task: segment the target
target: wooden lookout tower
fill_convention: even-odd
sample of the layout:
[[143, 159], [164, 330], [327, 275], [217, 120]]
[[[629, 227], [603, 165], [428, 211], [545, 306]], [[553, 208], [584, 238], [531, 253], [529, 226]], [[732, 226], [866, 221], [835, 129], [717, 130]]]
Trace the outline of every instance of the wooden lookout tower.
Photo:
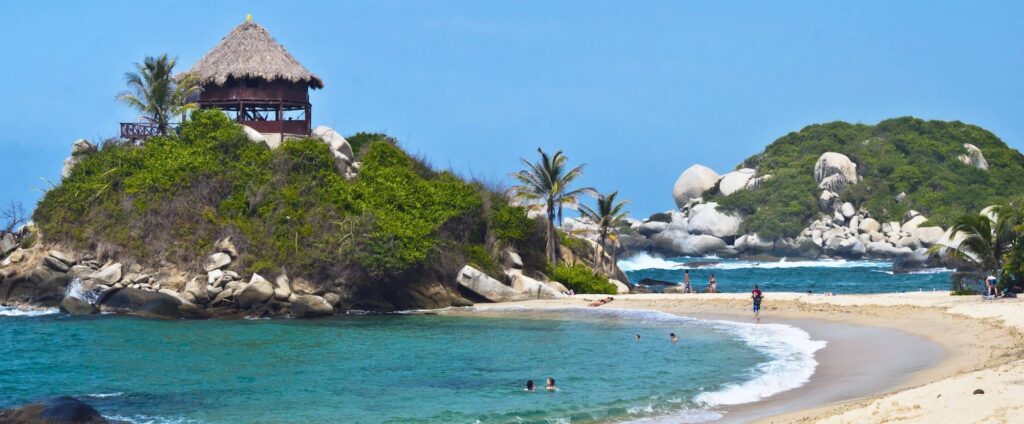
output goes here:
[[241, 124], [248, 126], [263, 134], [269, 140], [282, 141], [286, 135], [306, 136], [310, 134], [311, 107], [308, 90], [324, 88], [323, 81], [304, 67], [282, 46], [274, 40], [265, 28], [251, 21], [251, 17], [247, 17], [246, 21], [232, 30], [211, 50], [194, 65], [187, 73], [195, 76], [203, 89], [196, 100], [201, 108], [216, 108], [222, 110]]

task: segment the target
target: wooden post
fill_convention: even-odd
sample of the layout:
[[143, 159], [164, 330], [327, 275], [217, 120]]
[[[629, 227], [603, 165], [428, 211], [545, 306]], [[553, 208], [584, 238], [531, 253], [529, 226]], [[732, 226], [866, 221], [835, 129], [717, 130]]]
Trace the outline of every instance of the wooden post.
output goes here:
[[311, 106], [307, 103], [305, 107], [305, 123], [306, 127], [305, 128], [307, 131], [307, 135], [308, 137], [310, 130], [311, 132]]
[[277, 108], [277, 115], [276, 113], [278, 124], [280, 127], [280, 138], [279, 143], [283, 143], [284, 139], [284, 127], [285, 123], [283, 115], [283, 102], [279, 101]]

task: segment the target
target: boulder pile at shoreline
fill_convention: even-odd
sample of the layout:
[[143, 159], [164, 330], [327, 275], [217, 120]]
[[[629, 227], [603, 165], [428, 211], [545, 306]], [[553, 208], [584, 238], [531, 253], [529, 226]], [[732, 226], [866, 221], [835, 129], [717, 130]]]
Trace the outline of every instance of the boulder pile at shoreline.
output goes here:
[[[620, 237], [623, 254], [646, 251], [665, 256], [705, 256], [734, 257], [749, 256], [798, 257], [810, 259], [827, 258], [892, 260], [898, 267], [914, 268], [928, 265], [933, 260], [928, 253], [928, 247], [948, 241], [950, 232], [928, 223], [927, 217], [912, 209], [900, 221], [878, 222], [865, 208], [841, 200], [838, 192], [861, 181], [856, 164], [848, 156], [834, 152], [826, 152], [819, 157], [812, 173], [820, 191], [817, 202], [821, 217], [808, 224], [796, 237], [764, 238], [755, 233], [742, 233], [743, 216], [717, 209], [719, 204], [702, 199], [712, 189], [723, 195], [756, 188], [772, 175], [759, 175], [756, 169], [744, 168], [722, 175], [703, 165], [694, 165], [683, 171], [673, 187], [673, 195], [677, 209], [655, 214], [645, 220], [632, 222], [632, 231]], [[562, 229], [593, 238], [596, 231], [592, 224], [576, 219], [567, 219]], [[984, 158], [965, 157], [964, 162], [980, 163]]]
[[[271, 317], [318, 318], [348, 312], [351, 293], [320, 289], [302, 278], [291, 279], [284, 270], [272, 277], [255, 273], [244, 275], [232, 268], [240, 253], [229, 237], [215, 242], [214, 251], [202, 260], [201, 273], [185, 271], [168, 264], [158, 269], [148, 269], [136, 263], [129, 264], [110, 260], [101, 261], [87, 253], [69, 253], [54, 246], [37, 246], [15, 250], [0, 263], [0, 305], [38, 307], [59, 307], [62, 312], [74, 315], [89, 315], [101, 313], [116, 313], [156, 319], [183, 319]], [[506, 264], [500, 281], [469, 265], [463, 268], [452, 283], [453, 292], [448, 294], [453, 306], [468, 306], [473, 304], [461, 296], [465, 295], [481, 302], [503, 302], [533, 299], [555, 299], [565, 297], [568, 290], [561, 283], [525, 276], [522, 260], [514, 250], [503, 252]], [[420, 296], [439, 297], [436, 286]], [[618, 283], [628, 292], [628, 286]]]

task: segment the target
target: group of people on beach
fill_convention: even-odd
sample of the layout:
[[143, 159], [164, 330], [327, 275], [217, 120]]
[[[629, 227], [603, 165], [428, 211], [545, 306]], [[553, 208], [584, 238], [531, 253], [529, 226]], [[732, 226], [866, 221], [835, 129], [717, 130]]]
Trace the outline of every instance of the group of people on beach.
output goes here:
[[[688, 270], [684, 270], [683, 281], [683, 293], [696, 293], [691, 284], [690, 278]], [[717, 281], [715, 275], [713, 272], [710, 276], [708, 285], [704, 292], [705, 293], [718, 293], [717, 288]]]
[[[751, 293], [752, 307], [755, 321], [760, 322], [760, 315], [761, 305], [764, 295], [756, 283]], [[683, 293], [694, 293], [693, 287], [692, 287], [688, 270], [684, 270], [682, 279]], [[717, 293], [717, 281], [714, 274], [712, 273], [709, 278], [709, 283], [704, 293]], [[673, 333], [672, 337], [675, 342], [675, 336]]]

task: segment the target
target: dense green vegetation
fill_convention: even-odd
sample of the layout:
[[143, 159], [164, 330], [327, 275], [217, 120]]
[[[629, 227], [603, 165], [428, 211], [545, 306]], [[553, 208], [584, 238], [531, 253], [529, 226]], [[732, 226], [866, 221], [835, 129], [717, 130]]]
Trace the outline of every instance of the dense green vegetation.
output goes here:
[[[774, 175], [758, 189], [715, 198], [723, 209], [747, 214], [743, 230], [769, 237], [794, 236], [819, 214], [816, 201], [819, 191], [813, 177], [813, 169], [818, 156], [827, 151], [843, 153], [856, 163], [858, 174], [864, 180], [839, 193], [842, 198], [868, 210], [878, 220], [898, 220], [910, 209], [921, 211], [937, 224], [946, 227], [966, 211], [975, 211], [1024, 191], [1024, 157], [985, 129], [959, 122], [931, 121], [905, 117], [883, 121], [876, 125], [853, 124], [838, 122], [810, 126], [784, 136], [767, 146], [764, 152], [747, 159], [741, 166], [757, 168], [759, 175]], [[981, 149], [989, 165], [988, 172], [964, 164], [956, 158], [965, 152], [964, 143], [973, 144]], [[907, 194], [906, 202], [897, 202], [896, 197], [901, 191]]]
[[549, 273], [551, 278], [564, 284], [567, 288], [571, 289], [576, 293], [611, 294], [617, 294], [616, 286], [608, 281], [609, 279], [597, 273], [588, 266], [581, 264], [576, 264], [569, 266], [563, 264], [559, 264], [549, 268]]
[[108, 142], [100, 151], [82, 157], [68, 178], [45, 194], [33, 215], [46, 240], [154, 265], [163, 261], [192, 267], [210, 253], [214, 241], [230, 235], [243, 254], [239, 261], [244, 271], [277, 272], [283, 267], [291, 274], [322, 281], [347, 277], [369, 281], [395, 281], [406, 275], [443, 268], [446, 274], [471, 261], [487, 269], [495, 265], [493, 253], [508, 245], [519, 249], [529, 269], [546, 270], [543, 247], [544, 227], [526, 218], [523, 209], [510, 207], [504, 197], [448, 172], [437, 172], [406, 154], [388, 136], [359, 133], [350, 140], [363, 166], [356, 179], [347, 181], [336, 171], [328, 145], [313, 139], [288, 140], [275, 150], [248, 141], [239, 127], [218, 111], [196, 111], [177, 135], [153, 137], [140, 146]]

